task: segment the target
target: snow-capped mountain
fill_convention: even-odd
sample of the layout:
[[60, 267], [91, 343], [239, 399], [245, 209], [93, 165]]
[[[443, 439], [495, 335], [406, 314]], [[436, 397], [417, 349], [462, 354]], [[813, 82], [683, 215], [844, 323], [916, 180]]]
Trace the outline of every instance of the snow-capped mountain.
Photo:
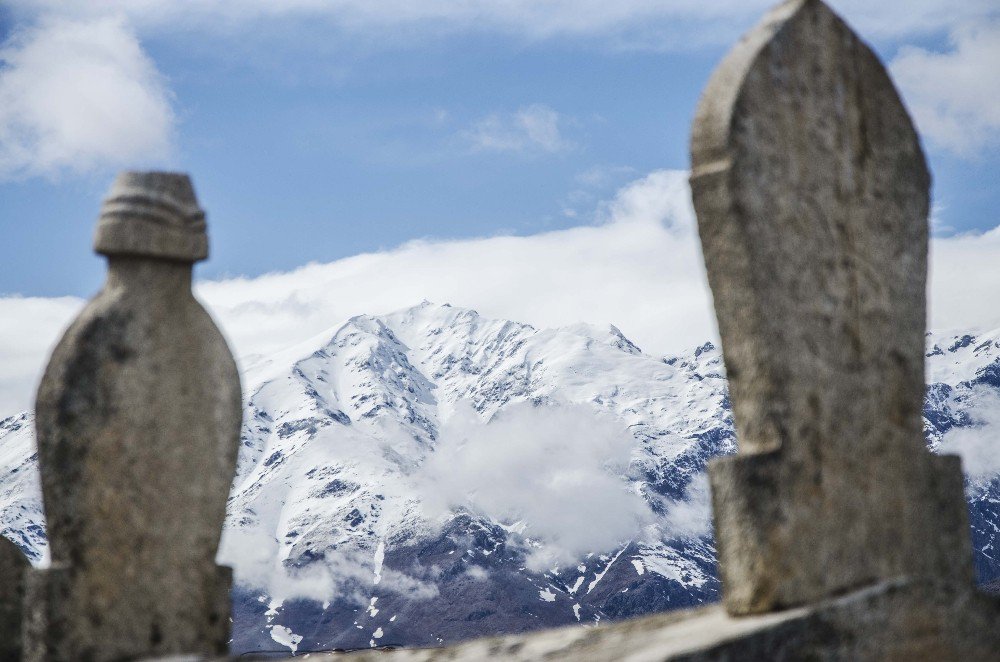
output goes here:
[[[220, 559], [235, 566], [239, 583], [234, 593], [234, 651], [435, 644], [483, 634], [620, 618], [715, 600], [718, 591], [704, 468], [710, 457], [736, 450], [721, 358], [710, 343], [673, 358], [645, 354], [614, 327], [577, 326], [546, 331], [510, 321], [487, 319], [470, 310], [427, 303], [386, 316], [358, 316], [328, 333], [274, 356], [248, 361], [244, 372], [245, 422]], [[1000, 577], [996, 548], [1000, 523], [1000, 461], [983, 444], [1000, 412], [1000, 332], [988, 334], [929, 334], [926, 434], [931, 449], [963, 453], [969, 465], [969, 493], [978, 578], [984, 583]], [[29, 414], [0, 421], [0, 529], [37, 562], [45, 560], [45, 543]]]

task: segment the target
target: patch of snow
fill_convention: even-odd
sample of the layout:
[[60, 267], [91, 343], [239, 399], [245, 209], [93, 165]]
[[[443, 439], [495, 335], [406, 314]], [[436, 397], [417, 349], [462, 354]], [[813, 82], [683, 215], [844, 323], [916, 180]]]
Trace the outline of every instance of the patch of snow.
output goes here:
[[380, 583], [385, 554], [385, 544], [384, 540], [380, 540], [376, 549], [374, 559], [375, 566], [373, 583], [376, 585]]
[[304, 637], [294, 633], [287, 627], [280, 625], [269, 626], [271, 629], [271, 638], [280, 645], [288, 647], [293, 654], [297, 652], [298, 646]]
[[596, 574], [594, 580], [588, 585], [587, 594], [589, 594], [604, 577], [610, 568], [625, 550], [627, 546], [621, 549], [607, 564], [602, 572]]
[[648, 553], [643, 553], [642, 561], [646, 569], [650, 572], [676, 582], [685, 587], [700, 587], [707, 581], [707, 577], [702, 573], [693, 559], [659, 553], [654, 553], [651, 549]]
[[265, 612], [268, 622], [272, 621], [278, 614], [278, 609], [282, 608], [283, 603], [283, 599], [276, 599], [272, 598], [268, 604], [268, 610]]
[[632, 559], [631, 561], [634, 566], [636, 571], [638, 575], [643, 575], [645, 572], [645, 567], [641, 559]]
[[554, 602], [557, 596], [550, 590], [547, 588], [539, 591], [539, 595], [541, 600], [548, 602]]

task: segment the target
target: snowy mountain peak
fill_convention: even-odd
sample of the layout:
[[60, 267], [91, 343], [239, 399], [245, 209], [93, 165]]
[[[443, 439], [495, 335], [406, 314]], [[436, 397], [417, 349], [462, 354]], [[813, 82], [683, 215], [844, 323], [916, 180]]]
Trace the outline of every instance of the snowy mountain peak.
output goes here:
[[[580, 324], [549, 330], [481, 315], [474, 310], [427, 302], [385, 315], [361, 315], [285, 351], [249, 362], [244, 371], [245, 412], [239, 465], [232, 489], [220, 559], [235, 566], [239, 587], [234, 595], [234, 651], [256, 650], [295, 640], [300, 650], [381, 643], [432, 644], [480, 634], [623, 617], [714, 600], [718, 590], [704, 467], [711, 457], [736, 451], [721, 354], [711, 342], [668, 358], [645, 354], [615, 326]], [[994, 556], [1000, 510], [1000, 465], [983, 441], [993, 439], [994, 412], [1000, 411], [1000, 333], [929, 334], [925, 430], [930, 448], [961, 453], [969, 471], [970, 511], [979, 577], [984, 581], [1000, 575]], [[47, 554], [29, 414], [0, 420], [0, 529], [39, 563]]]

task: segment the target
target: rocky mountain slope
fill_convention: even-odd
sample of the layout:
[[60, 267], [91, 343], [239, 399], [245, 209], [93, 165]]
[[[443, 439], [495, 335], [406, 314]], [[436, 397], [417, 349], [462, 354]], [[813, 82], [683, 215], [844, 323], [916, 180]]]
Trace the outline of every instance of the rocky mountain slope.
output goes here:
[[[247, 400], [240, 458], [220, 559], [235, 566], [239, 585], [234, 594], [234, 650], [305, 650], [399, 644], [434, 644], [489, 633], [620, 618], [715, 600], [718, 591], [704, 468], [710, 457], [736, 450], [721, 358], [710, 343], [674, 358], [646, 355], [617, 329], [588, 326], [543, 330], [510, 321], [487, 319], [470, 310], [426, 303], [388, 316], [357, 316], [329, 333], [274, 356], [246, 361], [244, 387]], [[925, 431], [932, 450], [961, 451], [968, 464], [970, 510], [979, 579], [986, 583], [1000, 577], [996, 551], [1000, 521], [1000, 462], [989, 441], [994, 420], [1000, 419], [1000, 334], [930, 334]], [[0, 421], [0, 531], [17, 542], [35, 562], [45, 562], [45, 543], [29, 414]]]

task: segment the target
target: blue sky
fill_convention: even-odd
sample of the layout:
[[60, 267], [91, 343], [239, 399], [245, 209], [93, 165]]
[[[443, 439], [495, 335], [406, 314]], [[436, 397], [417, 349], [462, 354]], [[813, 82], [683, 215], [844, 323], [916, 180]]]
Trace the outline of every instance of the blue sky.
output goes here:
[[[686, 169], [688, 131], [695, 102], [712, 68], [739, 33], [753, 24], [767, 3], [624, 2], [613, 10], [594, 2], [507, 2], [503, 11], [478, 2], [390, 2], [376, 10], [351, 0], [237, 3], [229, 0], [180, 3], [101, 0], [76, 6], [40, 0], [13, 3], [1, 14], [4, 68], [0, 70], [0, 101], [15, 99], [14, 110], [0, 111], [0, 191], [4, 253], [0, 294], [32, 296], [86, 295], [98, 288], [104, 266], [88, 249], [98, 205], [115, 171], [129, 166], [189, 170], [209, 217], [213, 257], [198, 269], [202, 278], [256, 275], [398, 246], [411, 239], [529, 235], [595, 222], [595, 211], [621, 187], [658, 169]], [[1000, 97], [988, 71], [1000, 65], [1000, 18], [990, 2], [947, 3], [923, 0], [915, 3], [833, 3], [872, 42], [894, 73], [921, 126], [935, 179], [935, 226], [941, 234], [986, 230], [997, 226], [1000, 201]], [[92, 75], [111, 82], [105, 102], [64, 83], [62, 76], [85, 81]], [[36, 93], [23, 87], [41, 86], [49, 75], [56, 83]], [[48, 150], [54, 156], [40, 163], [31, 154]], [[44, 140], [69, 141], [71, 146], [39, 145]], [[84, 68], [89, 57], [110, 68]]]

